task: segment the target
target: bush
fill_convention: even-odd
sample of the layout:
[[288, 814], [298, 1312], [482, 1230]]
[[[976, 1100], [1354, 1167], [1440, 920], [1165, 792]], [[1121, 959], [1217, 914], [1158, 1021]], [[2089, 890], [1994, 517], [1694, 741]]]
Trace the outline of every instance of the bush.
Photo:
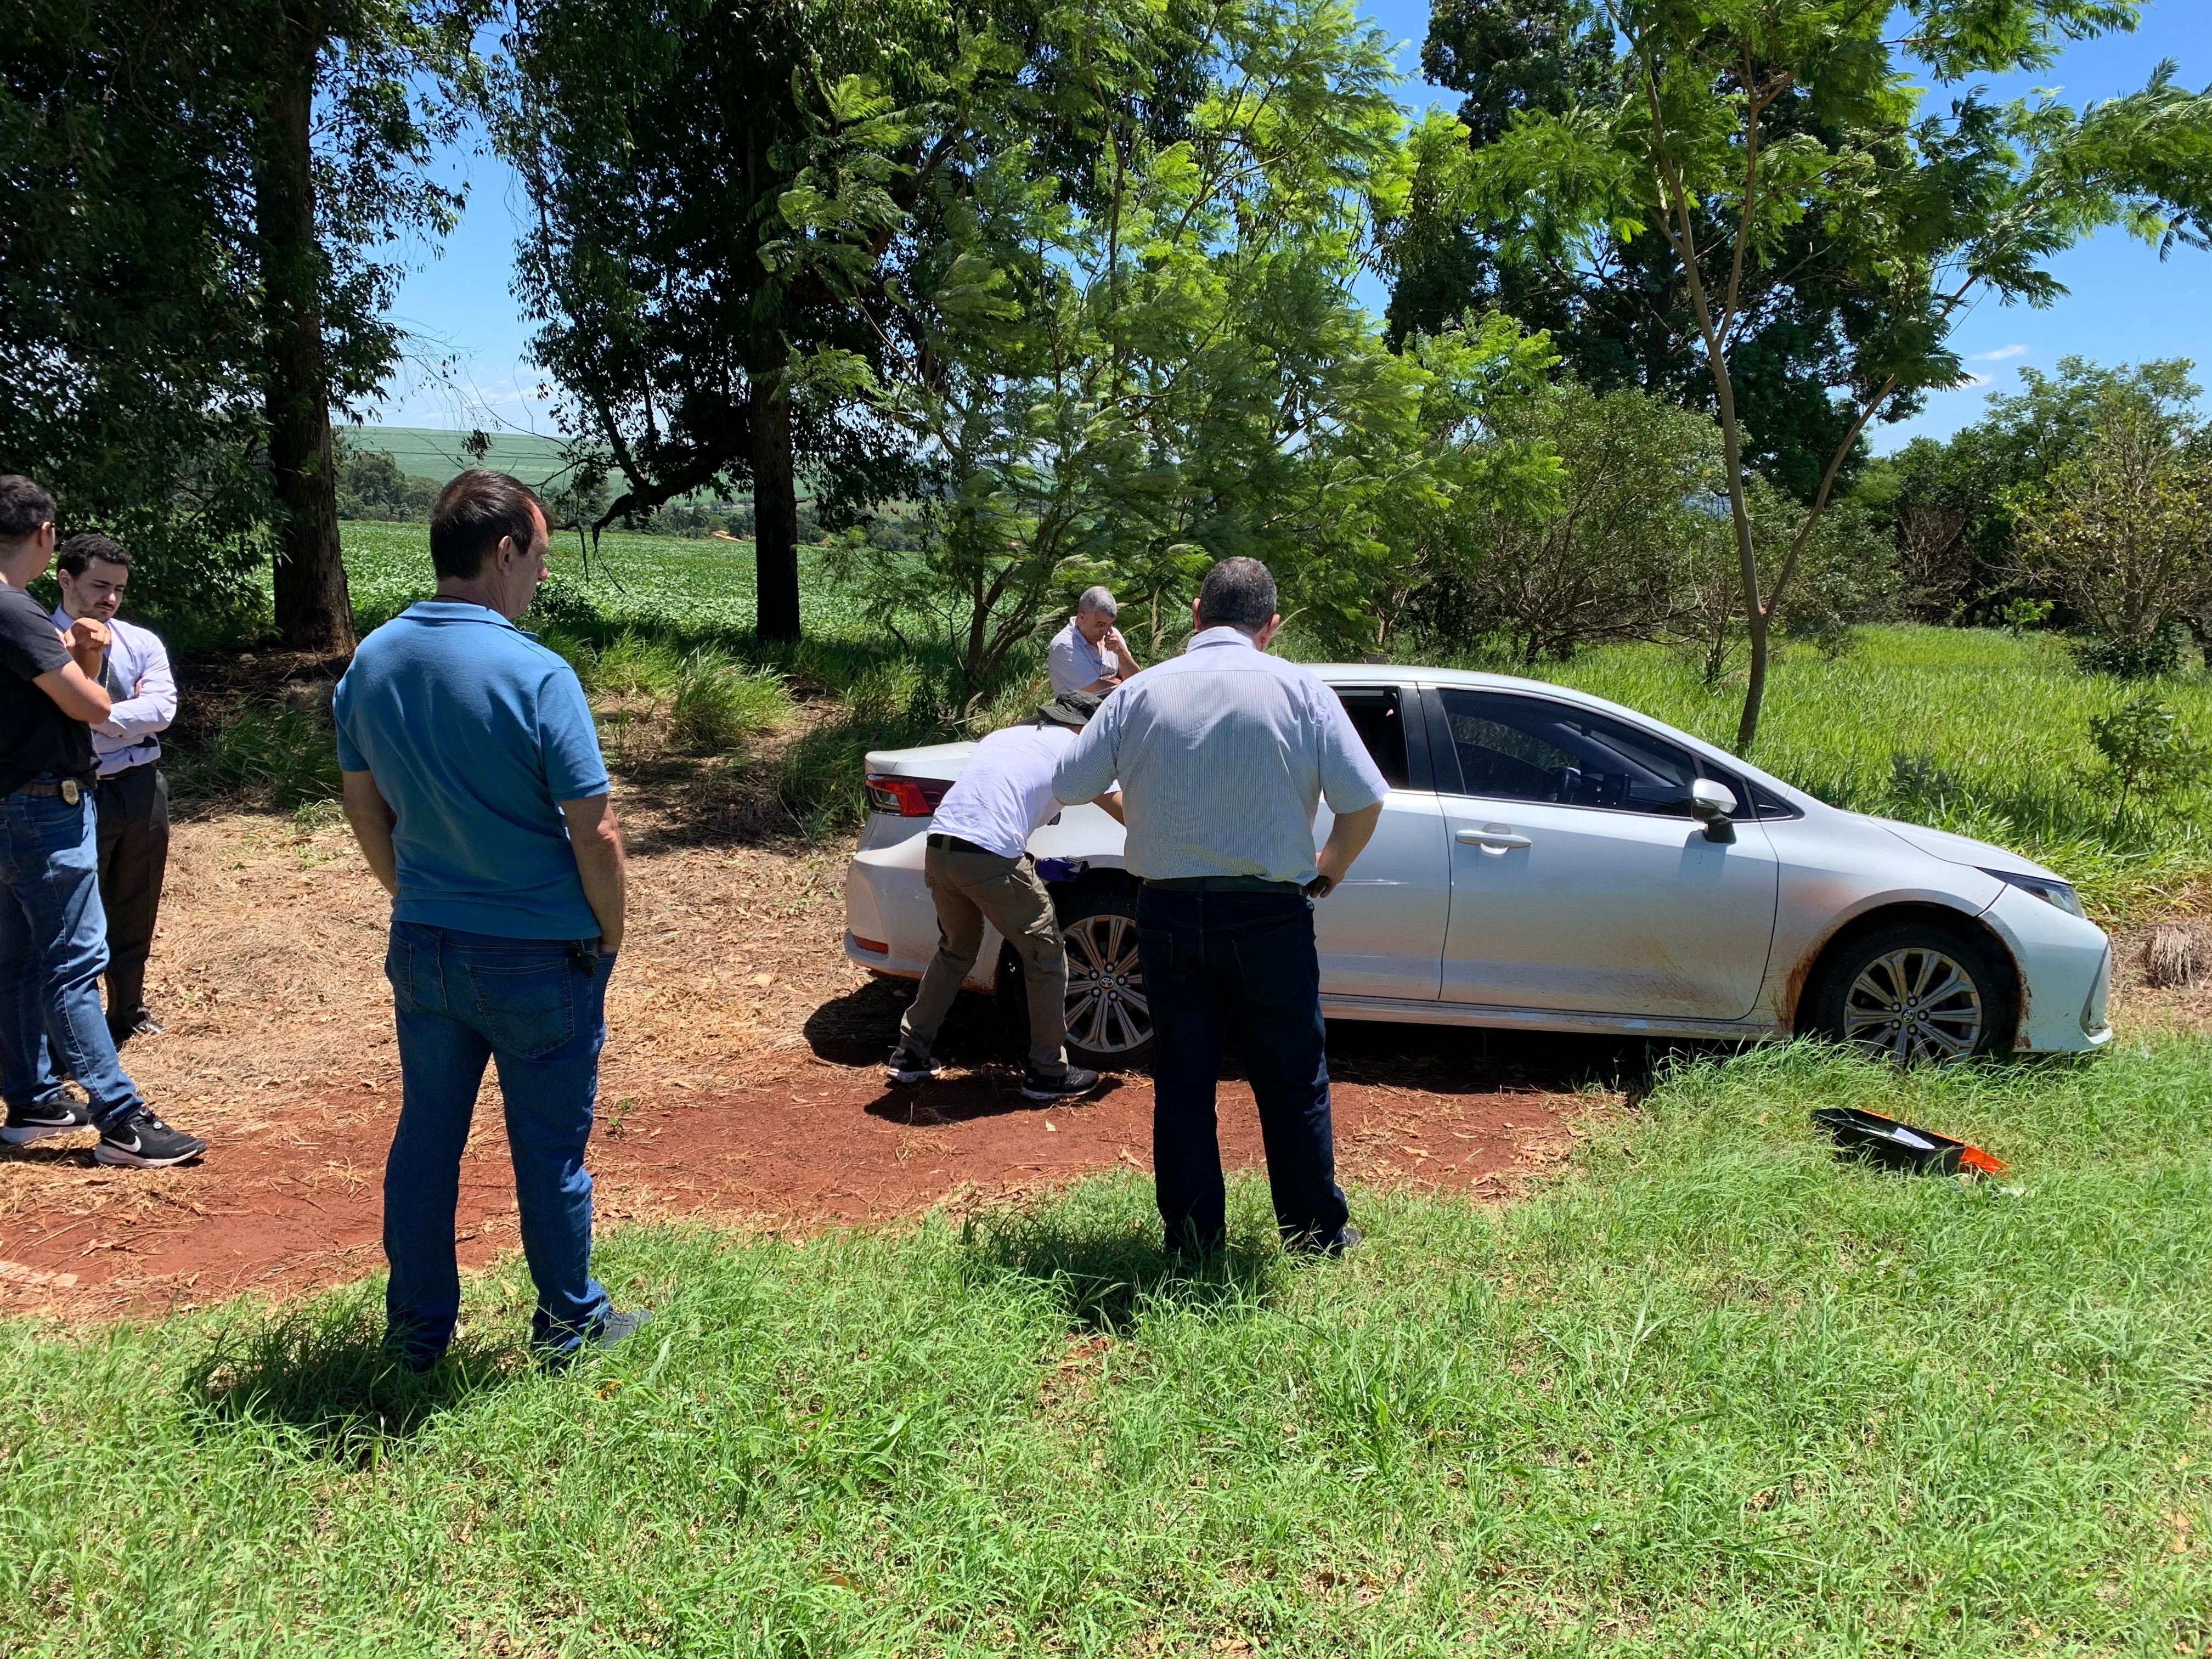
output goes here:
[[2099, 636], [2078, 641], [2073, 647], [2075, 661], [2085, 672], [2107, 674], [2124, 679], [2154, 678], [2181, 671], [2186, 634], [2185, 625], [2176, 617], [2146, 636]]
[[309, 802], [337, 799], [340, 784], [334, 737], [327, 724], [307, 708], [295, 704], [245, 706], [225, 716], [203, 744], [178, 756], [173, 769], [180, 793], [202, 796], [243, 794], [262, 805], [288, 811]]
[[720, 653], [702, 649], [684, 659], [671, 711], [671, 733], [680, 746], [698, 749], [726, 749], [749, 736], [779, 725], [791, 710], [791, 701], [780, 674], [751, 671]]
[[778, 781], [780, 797], [807, 834], [824, 836], [856, 824], [862, 813], [861, 777], [865, 757], [872, 750], [908, 747], [956, 738], [945, 690], [910, 661], [900, 660], [866, 669], [849, 686], [845, 716], [816, 728], [793, 744], [786, 757]]
[[2119, 785], [2118, 809], [2124, 812], [2131, 793], [2160, 802], [2203, 781], [2212, 768], [2212, 758], [2195, 739], [2172, 708], [2147, 693], [2130, 699], [2115, 712], [2089, 719], [2090, 735], [2112, 778]]
[[674, 694], [684, 673], [684, 660], [676, 646], [629, 629], [594, 654], [585, 683], [587, 691], [618, 697], [642, 697], [658, 701]]

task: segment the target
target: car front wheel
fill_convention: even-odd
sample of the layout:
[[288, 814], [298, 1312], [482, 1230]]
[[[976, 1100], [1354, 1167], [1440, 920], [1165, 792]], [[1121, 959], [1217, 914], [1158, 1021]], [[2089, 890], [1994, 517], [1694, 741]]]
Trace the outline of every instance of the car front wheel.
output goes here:
[[1814, 1033], [1902, 1066], [1952, 1063], [2008, 1048], [2015, 1019], [2011, 976], [1998, 951], [1961, 931], [1922, 921], [1905, 921], [1870, 930], [1832, 954], [1808, 992], [1808, 1018], [1800, 1024]]

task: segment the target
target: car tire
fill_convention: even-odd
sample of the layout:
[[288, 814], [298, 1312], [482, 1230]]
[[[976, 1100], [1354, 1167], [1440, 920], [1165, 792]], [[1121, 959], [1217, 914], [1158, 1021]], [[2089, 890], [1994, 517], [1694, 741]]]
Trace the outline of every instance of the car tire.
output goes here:
[[1807, 990], [1799, 1030], [1905, 1066], [1952, 1063], [2010, 1049], [2017, 1022], [2015, 979], [2001, 950], [1965, 929], [1912, 919], [1872, 927], [1831, 951]]
[[[1068, 958], [1067, 1052], [1072, 1063], [1099, 1071], [1121, 1071], [1149, 1065], [1153, 1049], [1152, 1027], [1137, 957], [1134, 887], [1097, 886], [1061, 895], [1058, 901], [1062, 943]], [[1010, 1019], [1026, 1025], [1018, 960], [1009, 948], [1006, 954], [1000, 981], [1002, 1003]]]

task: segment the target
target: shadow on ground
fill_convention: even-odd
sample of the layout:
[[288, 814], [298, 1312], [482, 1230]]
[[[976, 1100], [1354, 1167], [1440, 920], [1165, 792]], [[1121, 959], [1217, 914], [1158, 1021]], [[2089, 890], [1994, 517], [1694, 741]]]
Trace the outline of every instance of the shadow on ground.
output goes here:
[[[1327, 1031], [1331, 1075], [1339, 1083], [1414, 1089], [1441, 1095], [1486, 1093], [1502, 1090], [1571, 1092], [1594, 1087], [1618, 1092], [1633, 1104], [1644, 1097], [1669, 1059], [1721, 1052], [1725, 1044], [1332, 1019]], [[873, 978], [866, 985], [819, 1005], [805, 1023], [804, 1036], [817, 1058], [841, 1066], [872, 1066], [884, 1062], [896, 1042], [900, 1018], [915, 990], [906, 981]], [[990, 998], [969, 994], [957, 1002], [936, 1045], [936, 1059], [951, 1066], [1018, 1077], [1024, 1035], [1021, 1012]], [[1017, 1094], [997, 1110], [1020, 1109], [1030, 1105]], [[1224, 1078], [1243, 1077], [1233, 1054], [1224, 1066]], [[985, 1115], [980, 1104], [953, 1116]], [[979, 1077], [978, 1102], [991, 1084]]]
[[971, 1218], [963, 1240], [970, 1272], [987, 1276], [1010, 1274], [1044, 1285], [1060, 1304], [1071, 1330], [1123, 1334], [1147, 1307], [1196, 1306], [1221, 1310], [1262, 1305], [1286, 1277], [1304, 1264], [1270, 1244], [1255, 1247], [1240, 1241], [1200, 1260], [1188, 1261], [1169, 1256], [1161, 1245], [1157, 1223], [1133, 1221], [1111, 1232], [1068, 1223], [1054, 1216], [1013, 1210]]
[[428, 1373], [416, 1374], [383, 1347], [381, 1313], [351, 1297], [335, 1305], [309, 1306], [273, 1316], [263, 1323], [228, 1327], [188, 1373], [185, 1395], [205, 1436], [268, 1428], [292, 1431], [301, 1451], [350, 1468], [374, 1463], [386, 1443], [408, 1438], [447, 1410], [526, 1376], [528, 1358], [513, 1346], [479, 1346], [463, 1340]]

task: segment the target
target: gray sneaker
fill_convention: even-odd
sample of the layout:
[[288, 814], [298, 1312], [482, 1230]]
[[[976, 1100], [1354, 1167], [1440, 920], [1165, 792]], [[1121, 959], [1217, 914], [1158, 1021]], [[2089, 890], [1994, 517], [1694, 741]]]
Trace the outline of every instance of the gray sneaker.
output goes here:
[[1023, 1097], [1034, 1101], [1047, 1102], [1078, 1097], [1089, 1093], [1099, 1085], [1102, 1076], [1098, 1072], [1071, 1065], [1058, 1077], [1046, 1075], [1030, 1068], [1026, 1071], [1021, 1090]]
[[601, 1349], [609, 1348], [635, 1334], [653, 1316], [650, 1310], [619, 1311], [611, 1310], [604, 1317], [598, 1330], [589, 1340], [588, 1346]]

